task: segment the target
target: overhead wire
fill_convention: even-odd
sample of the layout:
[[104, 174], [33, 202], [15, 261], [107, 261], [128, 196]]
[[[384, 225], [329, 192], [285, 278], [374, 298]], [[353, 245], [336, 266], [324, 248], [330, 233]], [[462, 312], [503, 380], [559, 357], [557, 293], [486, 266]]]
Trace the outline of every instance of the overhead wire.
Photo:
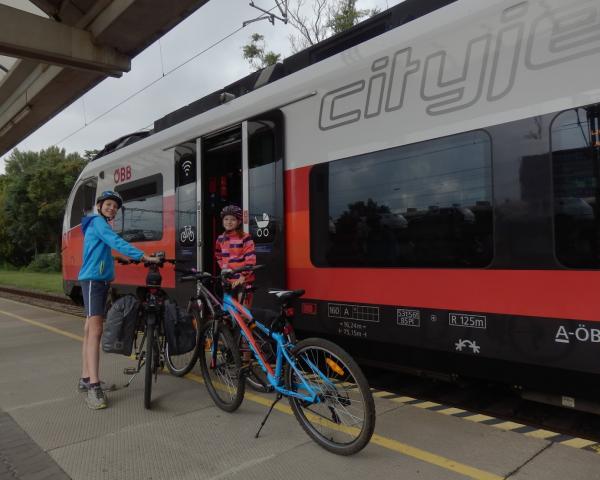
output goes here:
[[[165, 73], [164, 70], [161, 77], [159, 77], [133, 93], [107, 110], [91, 120], [54, 144], [56, 147], [62, 143], [113, 111], [118, 108], [163, 79], [181, 68], [234, 35], [246, 27], [243, 25], [192, 56]], [[269, 12], [277, 7], [277, 5], [268, 10]], [[161, 48], [161, 61], [162, 59], [162, 46]]]

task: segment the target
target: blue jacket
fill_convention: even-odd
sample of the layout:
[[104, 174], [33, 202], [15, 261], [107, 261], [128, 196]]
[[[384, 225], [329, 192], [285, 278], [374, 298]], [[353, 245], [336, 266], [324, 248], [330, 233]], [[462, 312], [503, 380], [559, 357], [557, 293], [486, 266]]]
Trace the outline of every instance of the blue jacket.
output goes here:
[[100, 214], [83, 217], [81, 226], [84, 236], [83, 260], [81, 269], [78, 278], [80, 280], [111, 281], [114, 279], [114, 262], [111, 252], [112, 248], [127, 256], [135, 259], [140, 260], [144, 254], [142, 251], [134, 247], [117, 235], [105, 219]]

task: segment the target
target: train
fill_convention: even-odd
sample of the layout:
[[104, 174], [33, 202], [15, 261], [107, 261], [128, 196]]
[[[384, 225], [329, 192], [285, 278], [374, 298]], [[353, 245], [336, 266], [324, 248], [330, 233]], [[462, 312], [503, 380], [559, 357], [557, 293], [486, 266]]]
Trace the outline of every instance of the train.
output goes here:
[[[82, 243], [81, 217], [94, 211], [95, 198], [101, 190], [117, 190], [125, 205], [113, 222], [114, 231], [146, 252], [163, 251], [184, 265], [215, 273], [214, 242], [220, 231], [219, 211], [229, 203], [242, 205], [244, 228], [255, 240], [258, 263], [267, 267], [258, 273], [255, 305], [269, 307], [268, 287], [307, 290], [296, 306], [297, 332], [333, 338], [365, 364], [496, 380], [532, 392], [551, 392], [567, 408], [600, 396], [600, 2], [593, 0], [407, 0], [350, 29], [212, 93], [155, 121], [152, 130], [126, 135], [110, 143], [85, 168], [73, 187], [67, 204], [62, 235], [62, 263], [65, 293], [78, 299]], [[115, 291], [132, 292], [144, 279], [143, 267], [116, 267]], [[163, 287], [181, 302], [193, 294], [193, 285], [178, 283], [179, 273], [165, 266]]]

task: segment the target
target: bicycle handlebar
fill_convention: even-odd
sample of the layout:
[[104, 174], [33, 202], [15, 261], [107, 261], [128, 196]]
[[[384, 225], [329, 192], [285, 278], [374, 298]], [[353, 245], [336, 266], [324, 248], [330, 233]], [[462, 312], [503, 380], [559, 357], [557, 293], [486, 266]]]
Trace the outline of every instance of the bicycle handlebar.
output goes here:
[[223, 280], [232, 278], [236, 274], [246, 271], [254, 271], [262, 269], [266, 266], [263, 265], [255, 265], [251, 266], [245, 266], [234, 269], [225, 269], [221, 271], [220, 275], [213, 275], [207, 272], [198, 272], [194, 270], [175, 270], [187, 274], [179, 278], [181, 282], [195, 281], [209, 279], [219, 279]]
[[143, 262], [140, 260], [131, 259], [127, 259], [120, 257], [116, 257], [115, 259], [119, 264], [123, 265], [138, 264], [143, 263], [146, 268], [152, 265], [156, 265], [159, 267], [163, 267], [165, 263], [176, 264], [176, 259], [171, 259], [158, 255], [151, 255], [158, 257], [160, 261], [158, 262]]

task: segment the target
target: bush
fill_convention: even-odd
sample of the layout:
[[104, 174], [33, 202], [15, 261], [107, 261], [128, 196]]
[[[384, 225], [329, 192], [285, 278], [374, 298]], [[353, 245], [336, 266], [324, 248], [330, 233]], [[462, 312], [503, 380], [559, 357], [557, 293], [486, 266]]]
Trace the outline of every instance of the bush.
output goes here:
[[59, 253], [47, 253], [45, 254], [38, 254], [31, 262], [26, 268], [26, 271], [35, 272], [57, 272], [61, 271], [61, 261]]

